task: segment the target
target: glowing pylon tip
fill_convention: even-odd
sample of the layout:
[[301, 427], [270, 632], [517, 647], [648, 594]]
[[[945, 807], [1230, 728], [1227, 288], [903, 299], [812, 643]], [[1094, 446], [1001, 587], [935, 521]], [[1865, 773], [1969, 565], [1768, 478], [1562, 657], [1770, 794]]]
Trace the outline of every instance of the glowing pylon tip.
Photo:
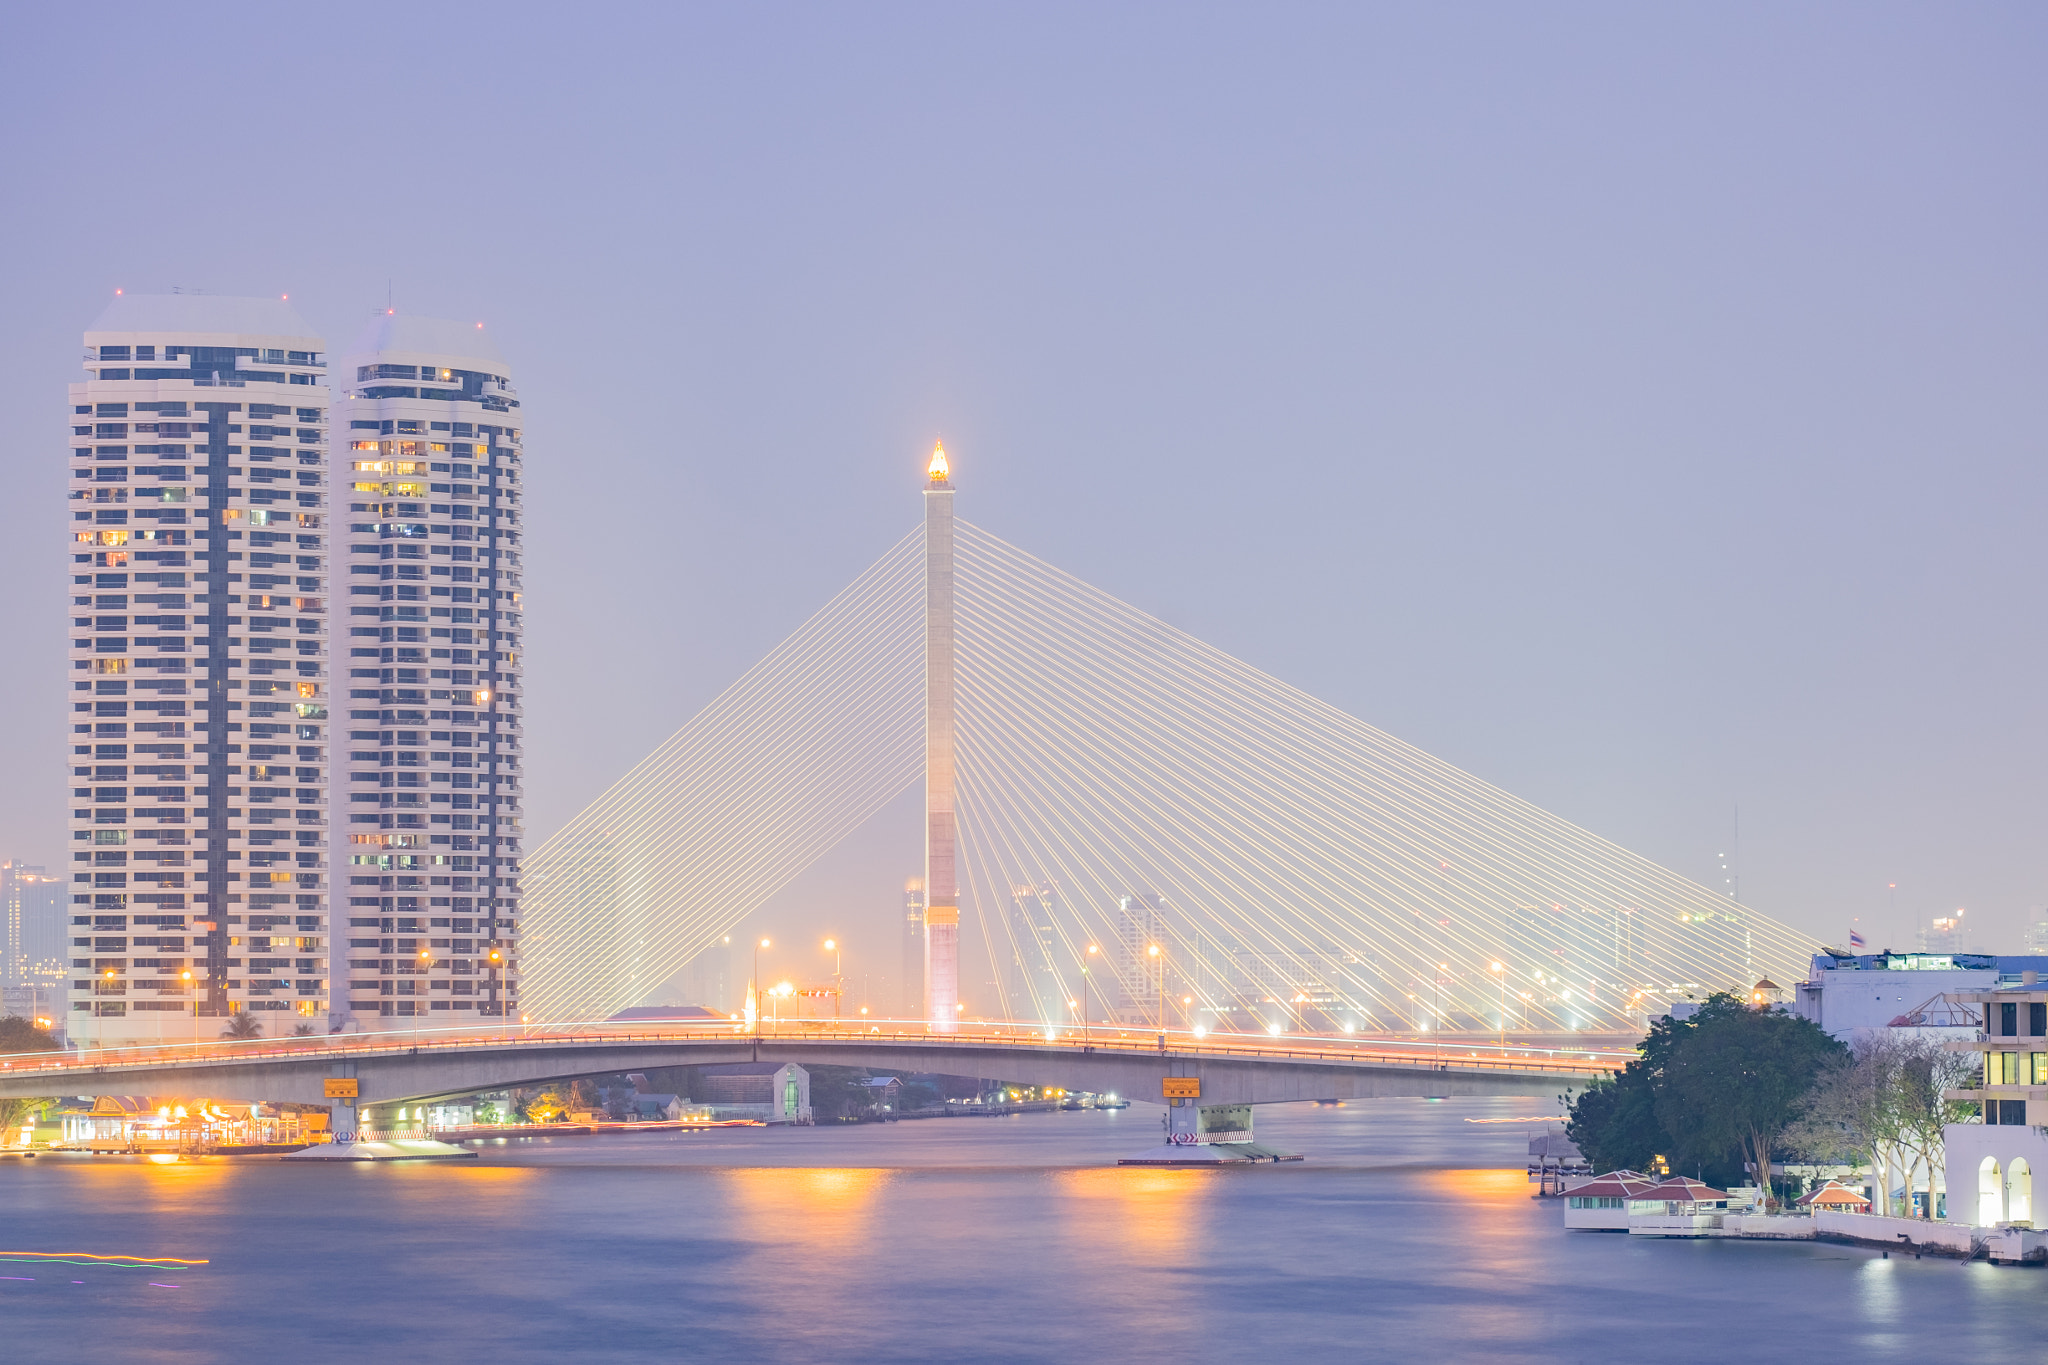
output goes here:
[[928, 468], [928, 476], [931, 483], [943, 483], [949, 480], [949, 466], [942, 442], [936, 442]]

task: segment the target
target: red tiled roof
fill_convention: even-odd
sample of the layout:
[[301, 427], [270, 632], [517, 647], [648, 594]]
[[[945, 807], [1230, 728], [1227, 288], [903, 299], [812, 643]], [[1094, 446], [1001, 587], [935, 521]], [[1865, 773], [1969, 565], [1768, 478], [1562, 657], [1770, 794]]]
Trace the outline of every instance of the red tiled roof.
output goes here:
[[1635, 1197], [1654, 1186], [1655, 1181], [1632, 1172], [1618, 1171], [1602, 1175], [1584, 1183], [1569, 1187], [1563, 1192], [1570, 1197]]
[[1710, 1202], [1726, 1200], [1730, 1196], [1725, 1192], [1716, 1190], [1695, 1179], [1684, 1177], [1673, 1177], [1657, 1184], [1640, 1197], [1681, 1202]]

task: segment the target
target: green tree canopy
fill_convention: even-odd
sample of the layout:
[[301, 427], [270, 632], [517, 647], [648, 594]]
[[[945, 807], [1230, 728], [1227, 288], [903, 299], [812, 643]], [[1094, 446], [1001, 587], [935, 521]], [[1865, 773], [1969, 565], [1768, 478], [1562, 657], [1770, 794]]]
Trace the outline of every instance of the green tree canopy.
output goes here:
[[0, 1018], [0, 1054], [52, 1051], [60, 1050], [60, 1046], [53, 1034], [40, 1028], [29, 1018], [9, 1015]]
[[1768, 1184], [1771, 1156], [1780, 1134], [1798, 1117], [1801, 1104], [1822, 1069], [1846, 1050], [1811, 1022], [1778, 1010], [1750, 1008], [1728, 997], [1715, 997], [1722, 1005], [1696, 1016], [1693, 1029], [1672, 1047], [1656, 1097], [1657, 1117], [1673, 1139], [1674, 1160], [1685, 1166], [1726, 1160], [1731, 1150], [1739, 1151], [1753, 1167], [1759, 1184]]
[[1656, 1155], [1665, 1155], [1675, 1168], [1721, 1172], [1717, 1178], [1735, 1179], [1745, 1157], [1758, 1172], [1768, 1172], [1771, 1153], [1822, 1069], [1845, 1053], [1842, 1047], [1810, 1022], [1778, 1010], [1753, 1008], [1730, 995], [1716, 994], [1688, 1020], [1661, 1019], [1654, 1024], [1637, 1057], [1611, 1079], [1598, 1080], [1572, 1102], [1567, 1131], [1597, 1169], [1645, 1169]]

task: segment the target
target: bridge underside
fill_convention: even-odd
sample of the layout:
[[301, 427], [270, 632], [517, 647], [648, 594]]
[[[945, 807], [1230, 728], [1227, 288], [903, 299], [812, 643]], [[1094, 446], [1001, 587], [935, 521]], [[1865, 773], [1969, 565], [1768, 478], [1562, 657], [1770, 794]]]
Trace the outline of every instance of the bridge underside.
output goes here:
[[0, 1073], [0, 1098], [120, 1094], [200, 1097], [219, 1100], [324, 1103], [324, 1082], [337, 1076], [357, 1079], [361, 1105], [396, 1104], [666, 1067], [764, 1061], [973, 1076], [1159, 1101], [1164, 1076], [1199, 1077], [1204, 1104], [1254, 1104], [1326, 1099], [1479, 1096], [1551, 1096], [1586, 1084], [1584, 1072], [1458, 1068], [1447, 1070], [1388, 1062], [1254, 1057], [1107, 1047], [946, 1044], [911, 1041], [711, 1038], [537, 1042], [528, 1044], [382, 1049], [64, 1070], [61, 1074]]

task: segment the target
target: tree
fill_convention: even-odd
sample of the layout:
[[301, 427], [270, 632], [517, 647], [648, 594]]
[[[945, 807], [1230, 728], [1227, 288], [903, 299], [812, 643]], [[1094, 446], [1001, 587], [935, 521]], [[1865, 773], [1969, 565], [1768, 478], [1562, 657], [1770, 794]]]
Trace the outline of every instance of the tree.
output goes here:
[[1776, 1010], [1756, 1009], [1731, 995], [1715, 993], [1688, 1020], [1660, 1019], [1653, 1024], [1635, 1059], [1612, 1077], [1597, 1080], [1570, 1103], [1567, 1133], [1597, 1169], [1647, 1169], [1655, 1156], [1666, 1155], [1676, 1169], [1698, 1169], [1716, 1179], [1740, 1177], [1739, 1164], [1746, 1155], [1767, 1186], [1770, 1154], [1787, 1124], [1799, 1117], [1799, 1105], [1818, 1071], [1843, 1049], [1809, 1022]]
[[1670, 1153], [1674, 1144], [1656, 1111], [1656, 1098], [1662, 1086], [1668, 1061], [1675, 1048], [1703, 1021], [1725, 1012], [1724, 1004], [1743, 1008], [1729, 996], [1716, 996], [1691, 1019], [1679, 1020], [1668, 1016], [1655, 1020], [1639, 1049], [1639, 1056], [1611, 1077], [1596, 1078], [1570, 1105], [1566, 1133], [1597, 1170], [1648, 1170], [1656, 1156]]
[[0, 1055], [18, 1053], [53, 1051], [61, 1050], [53, 1034], [36, 1026], [32, 1019], [10, 1015], [0, 1018]]
[[554, 1123], [566, 1110], [567, 1106], [561, 1094], [556, 1089], [550, 1088], [537, 1094], [521, 1097], [520, 1105], [529, 1121], [538, 1124]]
[[1638, 1058], [1617, 1075], [1597, 1077], [1570, 1104], [1566, 1133], [1597, 1170], [1648, 1170], [1654, 1158], [1670, 1145], [1654, 1110], [1655, 1091], [1647, 1071]]
[[[1840, 1057], [1822, 1069], [1802, 1105], [1801, 1118], [1785, 1133], [1785, 1140], [1816, 1160], [1836, 1159], [1852, 1151], [1867, 1159], [1880, 1192], [1878, 1207], [1887, 1212], [1911, 1212], [1911, 1190], [1924, 1170], [1931, 1194], [1934, 1168], [1941, 1165], [1943, 1127], [1972, 1117], [1969, 1103], [1942, 1099], [1942, 1091], [1970, 1087], [1976, 1061], [1970, 1054], [1946, 1052], [1939, 1043], [1876, 1030], [1858, 1041], [1852, 1054]], [[1906, 1189], [1905, 1209], [1893, 1209], [1889, 1194], [1894, 1187]], [[1920, 1211], [1923, 1218], [1934, 1217], [1932, 1197]]]
[[1817, 1163], [1868, 1164], [1880, 1192], [1890, 1190], [1889, 1168], [1898, 1135], [1888, 1106], [1893, 1055], [1880, 1034], [1875, 1045], [1868, 1039], [1858, 1045], [1853, 1053], [1836, 1058], [1822, 1068], [1801, 1105], [1801, 1112], [1781, 1137], [1786, 1147]]
[[302, 1023], [293, 1028], [293, 1037], [307, 1037], [314, 1036], [315, 1032], [314, 1026], [309, 1023]]
[[1907, 1188], [1907, 1210], [1911, 1213], [1911, 1166], [1925, 1171], [1928, 1195], [1919, 1216], [1932, 1220], [1935, 1211], [1934, 1170], [1944, 1164], [1945, 1126], [1966, 1121], [1974, 1111], [1975, 1103], [1943, 1099], [1944, 1090], [1975, 1087], [1978, 1061], [1974, 1054], [1947, 1052], [1936, 1042], [1914, 1039], [1904, 1045], [1901, 1063], [1897, 1070], [1895, 1108], [1898, 1114], [1901, 1139], [1912, 1157]]
[[1799, 1117], [1802, 1102], [1824, 1067], [1845, 1052], [1841, 1045], [1811, 1022], [1777, 1010], [1749, 1007], [1729, 996], [1714, 996], [1692, 1022], [1694, 1026], [1670, 1050], [1655, 1101], [1659, 1121], [1674, 1140], [1674, 1156], [1684, 1164], [1704, 1163], [1739, 1150], [1748, 1160], [1768, 1198], [1771, 1191], [1771, 1158], [1781, 1133]]
[[42, 1113], [53, 1101], [47, 1098], [17, 1098], [13, 1099], [0, 1099], [0, 1146], [7, 1146], [16, 1131], [32, 1118]]
[[809, 1065], [809, 1091], [815, 1118], [820, 1123], [856, 1121], [868, 1115], [875, 1106], [873, 1090], [866, 1084], [869, 1074], [866, 1069], [828, 1065]]
[[232, 1014], [227, 1025], [222, 1031], [220, 1036], [225, 1039], [246, 1040], [261, 1037], [263, 1032], [262, 1023], [245, 1009]]

